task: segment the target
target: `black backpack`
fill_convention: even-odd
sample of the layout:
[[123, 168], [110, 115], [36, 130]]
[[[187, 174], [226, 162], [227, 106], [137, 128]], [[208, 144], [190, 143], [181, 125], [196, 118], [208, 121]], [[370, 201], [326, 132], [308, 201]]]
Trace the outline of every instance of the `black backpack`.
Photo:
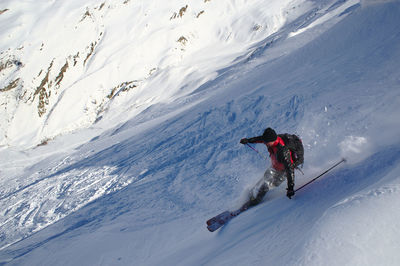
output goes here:
[[281, 137], [284, 142], [286, 147], [288, 147], [291, 152], [293, 161], [294, 161], [294, 168], [298, 168], [298, 166], [303, 165], [304, 161], [304, 148], [301, 139], [296, 135], [286, 133], [284, 134], [280, 134], [277, 136]]

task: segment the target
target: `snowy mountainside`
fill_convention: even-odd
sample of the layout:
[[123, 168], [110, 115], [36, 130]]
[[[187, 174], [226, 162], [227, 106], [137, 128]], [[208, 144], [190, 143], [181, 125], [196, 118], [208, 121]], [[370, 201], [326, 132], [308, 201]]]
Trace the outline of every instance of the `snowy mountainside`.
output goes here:
[[[380, 3], [352, 1], [319, 1], [307, 3], [307, 11], [284, 23], [279, 30], [239, 49], [234, 55], [235, 61], [224, 61], [202, 70], [208, 74], [196, 83], [189, 73], [180, 71], [157, 74], [144, 82], [149, 89], [163, 90], [162, 83], [169, 79], [187, 78], [172, 96], [137, 112], [118, 114], [117, 109], [109, 109], [94, 127], [57, 137], [46, 145], [22, 150], [17, 147], [3, 148], [0, 153], [6, 160], [1, 162], [1, 205], [7, 207], [2, 213], [0, 263], [12, 265], [282, 265], [395, 265], [399, 260], [399, 191], [400, 129], [398, 125], [400, 76], [398, 71], [400, 59], [399, 2]], [[236, 207], [247, 188], [261, 176], [267, 164], [260, 156], [238, 143], [241, 138], [260, 134], [267, 125], [281, 132], [295, 132], [302, 136], [306, 149], [305, 175], [296, 174], [296, 186], [301, 185], [342, 157], [347, 157], [348, 163], [299, 192], [292, 200], [285, 198], [285, 184], [268, 193], [264, 203], [238, 217], [221, 230], [211, 235], [205, 228], [205, 220], [223, 210]], [[234, 1], [231, 6], [239, 9], [241, 1]], [[219, 54], [212, 63], [226, 56]], [[124, 108], [126, 103], [120, 99], [118, 104]], [[257, 146], [261, 152], [266, 153], [265, 147]], [[214, 54], [207, 54], [202, 58], [212, 58]]]
[[0, 135], [0, 144], [5, 145], [30, 147], [47, 141], [60, 134], [87, 127], [108, 115], [107, 124], [115, 123], [120, 113], [132, 116], [159, 102], [167, 102], [179, 96], [186, 95], [206, 81], [215, 77], [215, 71], [226, 65], [237, 56], [244, 53], [249, 46], [273, 33], [311, 8], [311, 2], [302, 0], [290, 1], [255, 1], [249, 6], [246, 1], [152, 1], [50, 1], [2, 1], [1, 30], [2, 39], [0, 60], [1, 64], [0, 97], [2, 108]]

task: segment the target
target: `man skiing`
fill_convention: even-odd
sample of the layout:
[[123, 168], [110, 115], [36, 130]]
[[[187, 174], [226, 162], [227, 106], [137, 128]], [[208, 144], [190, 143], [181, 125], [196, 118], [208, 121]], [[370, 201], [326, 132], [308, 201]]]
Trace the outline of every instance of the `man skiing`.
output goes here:
[[295, 166], [292, 153], [280, 135], [278, 136], [272, 128], [266, 128], [262, 136], [250, 138], [244, 138], [240, 140], [240, 144], [257, 143], [262, 143], [267, 146], [271, 160], [271, 167], [265, 171], [263, 178], [261, 179], [253, 189], [250, 195], [250, 199], [247, 203], [243, 205], [242, 209], [247, 209], [248, 207], [256, 205], [260, 203], [265, 195], [271, 188], [279, 186], [286, 178], [287, 182], [287, 197], [291, 198], [295, 194], [294, 189], [294, 170]]
[[304, 160], [304, 148], [301, 140], [298, 136], [286, 133], [277, 135], [273, 129], [267, 127], [262, 136], [254, 137], [249, 139], [245, 138], [241, 139], [240, 143], [244, 144], [253, 143], [262, 143], [266, 145], [270, 154], [272, 166], [265, 171], [263, 178], [261, 178], [251, 192], [249, 199], [240, 209], [233, 211], [225, 211], [213, 217], [206, 221], [207, 229], [212, 233], [230, 221], [234, 217], [238, 216], [241, 212], [245, 211], [250, 207], [254, 206], [260, 203], [265, 195], [269, 190], [271, 188], [279, 186], [286, 178], [287, 182], [287, 197], [291, 198], [295, 194], [294, 187], [294, 169], [303, 164]]

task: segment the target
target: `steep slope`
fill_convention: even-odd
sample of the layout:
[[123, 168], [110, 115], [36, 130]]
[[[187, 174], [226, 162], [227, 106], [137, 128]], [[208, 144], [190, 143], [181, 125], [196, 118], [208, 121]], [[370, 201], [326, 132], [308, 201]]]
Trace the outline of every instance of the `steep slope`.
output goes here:
[[[398, 253], [400, 231], [398, 227], [400, 179], [398, 174], [400, 155], [398, 116], [400, 112], [399, 103], [400, 32], [399, 25], [400, 4], [396, 2], [363, 6], [356, 1], [339, 1], [327, 4], [311, 21], [302, 17], [253, 47], [252, 52], [238, 59], [235, 64], [221, 71], [218, 77], [204, 84], [190, 95], [171, 102], [152, 106], [134, 118], [86, 142], [85, 138], [98, 131], [83, 132], [81, 137], [66, 136], [28, 153], [35, 155], [40, 152], [47, 154], [58, 145], [77, 139], [85, 143], [72, 152], [68, 149], [23, 170], [25, 176], [17, 190], [4, 193], [1, 200], [12, 210], [11, 198], [23, 201], [24, 196], [39, 194], [50, 207], [42, 205], [30, 221], [36, 228], [54, 217], [51, 212], [69, 215], [60, 221], [1, 251], [1, 259], [16, 265], [197, 265], [264, 265], [379, 264], [394, 265], [400, 259]], [[217, 233], [211, 235], [205, 228], [205, 220], [213, 214], [236, 205], [243, 191], [262, 175], [266, 163], [255, 153], [237, 143], [241, 137], [259, 134], [268, 125], [280, 131], [296, 132], [303, 137], [306, 148], [305, 176], [297, 175], [296, 184], [301, 184], [343, 156], [349, 160], [348, 164], [299, 192], [292, 201], [284, 197], [284, 185], [268, 194], [265, 203], [243, 214]], [[104, 189], [107, 193], [86, 205], [90, 198]], [[82, 201], [70, 203], [74, 197]]]

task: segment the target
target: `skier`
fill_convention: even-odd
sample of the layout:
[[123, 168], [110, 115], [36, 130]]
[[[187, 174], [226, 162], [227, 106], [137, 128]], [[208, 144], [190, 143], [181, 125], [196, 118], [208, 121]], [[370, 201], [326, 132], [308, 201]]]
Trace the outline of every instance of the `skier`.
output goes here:
[[266, 145], [270, 154], [271, 162], [271, 167], [266, 170], [263, 177], [259, 181], [250, 194], [250, 200], [242, 206], [242, 210], [244, 210], [251, 206], [259, 204], [265, 195], [271, 188], [279, 186], [286, 178], [287, 182], [287, 197], [290, 199], [295, 194], [294, 189], [294, 169], [295, 167], [293, 155], [281, 137], [277, 135], [275, 131], [271, 128], [266, 128], [262, 136], [250, 138], [244, 138], [240, 140], [240, 144], [257, 143], [262, 143]]
[[[249, 208], [260, 203], [265, 195], [271, 188], [279, 186], [286, 178], [287, 182], [287, 197], [291, 198], [295, 194], [294, 187], [294, 169], [299, 169], [298, 167], [304, 163], [304, 148], [301, 140], [298, 136], [286, 133], [277, 135], [273, 129], [267, 128], [261, 136], [250, 138], [244, 138], [239, 141], [243, 144], [254, 143], [264, 143], [268, 148], [272, 164], [270, 168], [265, 171], [263, 178], [261, 178], [251, 192], [248, 201], [239, 209], [232, 211], [225, 211], [211, 218], [206, 221], [207, 229], [211, 232], [215, 231], [230, 221], [230, 220]], [[345, 160], [344, 159], [334, 166], [335, 167]]]

